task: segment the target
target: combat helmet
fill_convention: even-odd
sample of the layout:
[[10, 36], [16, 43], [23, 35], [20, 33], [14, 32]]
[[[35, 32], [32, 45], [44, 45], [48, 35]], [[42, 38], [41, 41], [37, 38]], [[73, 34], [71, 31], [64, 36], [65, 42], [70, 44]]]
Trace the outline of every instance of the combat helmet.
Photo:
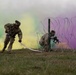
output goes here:
[[22, 24], [17, 20], [15, 20], [16, 25], [20, 26]]

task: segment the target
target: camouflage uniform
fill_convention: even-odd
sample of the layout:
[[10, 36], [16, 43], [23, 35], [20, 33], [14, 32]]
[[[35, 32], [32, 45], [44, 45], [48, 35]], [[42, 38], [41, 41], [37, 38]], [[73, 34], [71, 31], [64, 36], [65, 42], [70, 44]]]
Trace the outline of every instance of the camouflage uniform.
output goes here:
[[[39, 44], [45, 49], [43, 50], [47, 52], [49, 47], [48, 44], [48, 33], [47, 33], [43, 35], [40, 40], [39, 43]], [[52, 42], [56, 42], [54, 43], [58, 42], [59, 42], [59, 41], [55, 35], [54, 37], [55, 33], [54, 34], [53, 36], [51, 32], [50, 34], [50, 39], [54, 41]], [[50, 40], [50, 42], [51, 42], [51, 41]]]
[[4, 46], [2, 52], [4, 52], [9, 42], [8, 51], [9, 52], [11, 52], [12, 46], [15, 40], [16, 33], [17, 35], [18, 33], [19, 41], [20, 43], [22, 39], [22, 32], [20, 28], [16, 26], [20, 26], [15, 24], [16, 23], [12, 24], [9, 23], [4, 26], [5, 30], [6, 36], [4, 43]]
[[44, 51], [47, 51], [48, 49], [48, 33], [47, 33], [43, 35], [40, 40], [39, 43], [44, 49]]

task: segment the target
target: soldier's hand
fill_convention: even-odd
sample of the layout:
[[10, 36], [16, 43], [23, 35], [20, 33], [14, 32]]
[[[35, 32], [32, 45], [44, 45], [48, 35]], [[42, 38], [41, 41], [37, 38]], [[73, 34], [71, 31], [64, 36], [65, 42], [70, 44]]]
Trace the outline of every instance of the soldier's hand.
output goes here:
[[20, 44], [22, 41], [23, 40], [19, 40]]

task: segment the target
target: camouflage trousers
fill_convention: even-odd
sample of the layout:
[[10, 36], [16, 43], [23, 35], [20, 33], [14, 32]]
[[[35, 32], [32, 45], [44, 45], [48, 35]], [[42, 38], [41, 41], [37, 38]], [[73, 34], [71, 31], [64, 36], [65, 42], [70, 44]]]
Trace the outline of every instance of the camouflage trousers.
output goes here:
[[43, 48], [45, 52], [48, 52], [53, 50], [51, 47], [50, 50], [48, 45], [44, 45]]
[[44, 45], [43, 48], [45, 52], [48, 52], [48, 45]]
[[[6, 36], [5, 41], [4, 41], [4, 47], [3, 47], [3, 51], [5, 51], [5, 49], [6, 49], [7, 45], [8, 45], [8, 51], [11, 52], [12, 47], [15, 40], [15, 38], [9, 36]], [[9, 45], [8, 45], [9, 44]]]

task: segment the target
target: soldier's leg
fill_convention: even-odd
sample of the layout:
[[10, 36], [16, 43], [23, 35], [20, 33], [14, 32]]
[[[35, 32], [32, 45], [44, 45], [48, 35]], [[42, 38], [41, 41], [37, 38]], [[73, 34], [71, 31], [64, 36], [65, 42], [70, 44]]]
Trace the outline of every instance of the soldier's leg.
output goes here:
[[44, 51], [47, 52], [48, 52], [48, 45], [45, 45], [44, 47]]
[[14, 38], [10, 38], [10, 42], [8, 48], [8, 52], [11, 52], [12, 47], [15, 39]]
[[9, 42], [10, 39], [7, 35], [4, 42], [4, 48], [3, 46], [2, 52], [4, 52]]

